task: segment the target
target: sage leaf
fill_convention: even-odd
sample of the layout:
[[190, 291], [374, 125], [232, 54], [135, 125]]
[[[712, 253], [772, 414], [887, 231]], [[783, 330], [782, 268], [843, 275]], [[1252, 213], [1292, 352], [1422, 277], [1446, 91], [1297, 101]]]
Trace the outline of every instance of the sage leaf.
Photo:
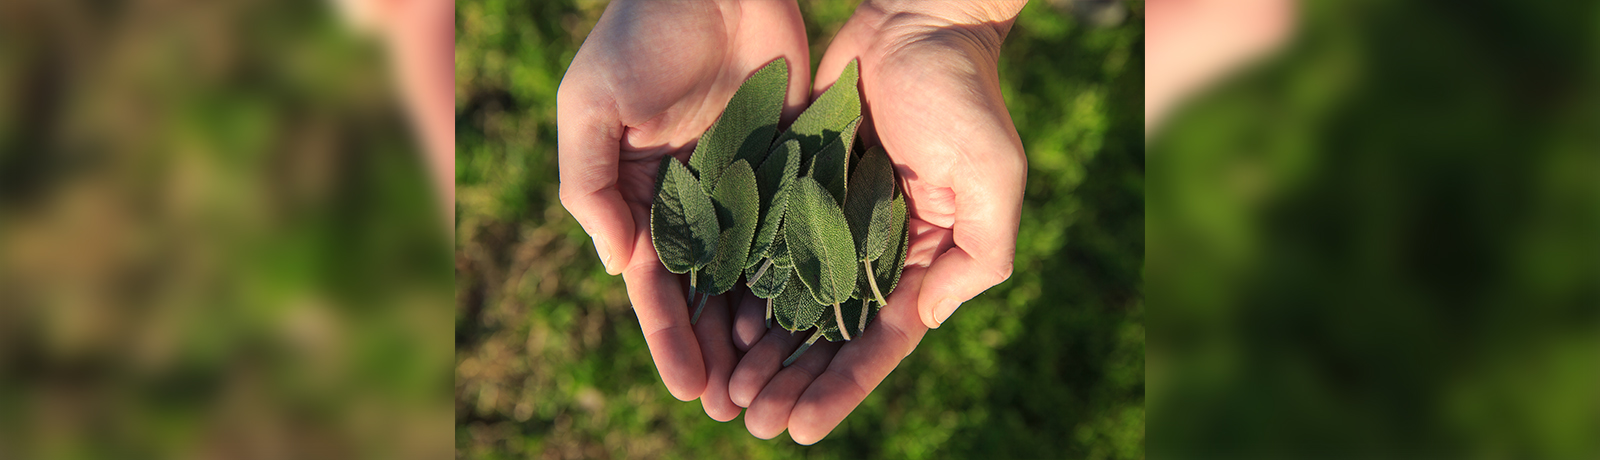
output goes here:
[[746, 268], [745, 274], [751, 293], [762, 299], [771, 299], [777, 296], [787, 285], [793, 270], [792, 266], [787, 268], [779, 267], [770, 259], [763, 259], [762, 263]]
[[650, 224], [652, 243], [663, 265], [672, 273], [682, 274], [703, 268], [712, 261], [718, 244], [719, 224], [714, 206], [710, 198], [690, 171], [674, 157], [664, 156], [658, 169], [656, 193], [652, 203]]
[[743, 159], [753, 167], [760, 164], [765, 157], [777, 132], [777, 125], [789, 82], [787, 61], [782, 57], [769, 63], [746, 80], [736, 91], [717, 120], [700, 138], [690, 158], [689, 167], [698, 177], [706, 193], [710, 194], [718, 184], [727, 167], [736, 160]]
[[[788, 248], [787, 239], [782, 228], [787, 225], [780, 224], [780, 232], [774, 237], [774, 242], [769, 253], [769, 259], [773, 261], [776, 266], [782, 268], [794, 268], [793, 260]], [[784, 215], [788, 215], [787, 209]]]
[[[860, 336], [864, 329], [858, 319], [864, 312], [867, 316], [867, 325], [876, 317], [876, 309], [864, 309], [865, 303], [862, 299], [850, 299], [839, 304], [839, 313], [835, 315], [831, 305], [826, 313], [813, 324], [827, 340], [835, 342], [854, 339]], [[839, 326], [841, 322], [845, 325], [845, 329], [842, 334]]]
[[789, 210], [784, 221], [785, 240], [799, 278], [819, 304], [834, 304], [848, 299], [855, 290], [857, 269], [854, 247], [847, 223], [839, 207], [827, 192], [811, 177], [797, 179]]
[[826, 307], [816, 303], [804, 285], [797, 279], [798, 275], [792, 270], [786, 270], [786, 277], [790, 278], [781, 292], [772, 301], [773, 317], [781, 328], [791, 331], [796, 331], [810, 328], [825, 311]]
[[858, 88], [859, 76], [858, 60], [851, 60], [834, 84], [814, 101], [773, 143], [778, 144], [793, 139], [799, 141], [803, 152], [809, 157], [831, 142], [840, 138], [840, 134], [851, 121], [861, 116], [861, 96]]
[[801, 153], [798, 141], [791, 140], [784, 143], [772, 151], [758, 170], [756, 175], [761, 207], [760, 212], [761, 216], [746, 265], [751, 267], [768, 257], [772, 246], [779, 233], [781, 222], [786, 209], [787, 198], [793, 182], [797, 178]]
[[807, 169], [807, 175], [813, 177], [827, 190], [837, 203], [843, 203], [846, 197], [846, 186], [849, 175], [849, 152], [854, 141], [855, 133], [862, 119], [858, 117], [846, 125], [841, 137], [823, 147], [821, 151], [813, 158], [813, 162]]
[[875, 147], [867, 152], [850, 179], [848, 195], [843, 209], [848, 220], [857, 250], [857, 258], [861, 261], [877, 260], [889, 247], [891, 242], [897, 242], [906, 217], [902, 203], [898, 216], [891, 210], [896, 186], [893, 166], [882, 147]]
[[754, 173], [748, 163], [743, 159], [733, 162], [716, 188], [712, 197], [717, 219], [722, 224], [713, 260], [705, 267], [708, 275], [705, 288], [700, 289], [710, 295], [720, 295], [731, 289], [737, 282], [743, 270], [758, 219], [759, 200]]
[[894, 244], [878, 259], [864, 263], [864, 268], [871, 271], [871, 278], [865, 272], [858, 276], [858, 291], [864, 294], [873, 294], [870, 298], [865, 295], [858, 296], [866, 299], [873, 300], [876, 308], [881, 308], [886, 302], [887, 297], [896, 287], [900, 275], [903, 270], [909, 242], [909, 232], [904, 195], [891, 201], [891, 215], [899, 216], [892, 219], [897, 223], [891, 233], [894, 237]]

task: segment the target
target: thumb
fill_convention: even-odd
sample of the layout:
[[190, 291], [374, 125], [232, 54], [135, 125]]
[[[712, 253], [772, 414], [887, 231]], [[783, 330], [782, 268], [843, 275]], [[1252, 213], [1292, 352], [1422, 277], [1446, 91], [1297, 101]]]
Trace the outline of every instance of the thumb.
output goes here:
[[558, 164], [561, 202], [593, 240], [598, 255], [609, 274], [618, 275], [629, 263], [634, 242], [635, 222], [617, 186], [620, 142], [622, 130], [614, 102], [605, 97], [589, 97], [593, 92], [583, 87], [570, 87], [564, 82], [558, 93]]

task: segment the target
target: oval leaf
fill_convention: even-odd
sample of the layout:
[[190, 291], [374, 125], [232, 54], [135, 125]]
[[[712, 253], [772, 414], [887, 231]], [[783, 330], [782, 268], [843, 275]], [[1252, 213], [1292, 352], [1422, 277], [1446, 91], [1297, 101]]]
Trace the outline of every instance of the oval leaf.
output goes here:
[[850, 180], [848, 194], [844, 208], [857, 249], [857, 260], [877, 260], [888, 249], [891, 242], [896, 242], [900, 235], [900, 226], [904, 225], [905, 216], [903, 202], [898, 216], [894, 215], [891, 204], [894, 199], [895, 181], [893, 166], [882, 147], [874, 147], [865, 154]]
[[688, 169], [674, 157], [665, 156], [660, 163], [655, 197], [652, 204], [650, 224], [652, 243], [663, 265], [671, 272], [680, 274], [704, 267], [712, 261], [718, 241], [719, 225], [714, 206], [699, 183]]
[[737, 282], [743, 270], [758, 219], [759, 200], [753, 171], [745, 160], [737, 160], [730, 166], [717, 187], [712, 198], [718, 220], [722, 223], [722, 230], [717, 241], [715, 257], [706, 268], [708, 279], [702, 291], [714, 295], [720, 295], [731, 289]]
[[710, 194], [715, 189], [728, 166], [738, 159], [745, 159], [752, 167], [762, 162], [777, 133], [777, 125], [789, 82], [787, 62], [785, 58], [778, 58], [760, 69], [737, 89], [719, 118], [701, 137], [690, 158], [689, 167], [697, 175], [706, 193]]
[[799, 141], [803, 152], [808, 157], [817, 153], [824, 146], [840, 138], [840, 134], [851, 121], [861, 116], [861, 99], [858, 87], [859, 71], [857, 60], [851, 60], [834, 84], [815, 100], [773, 143], [777, 144], [793, 139]]
[[853, 241], [842, 211], [820, 184], [808, 177], [798, 178], [783, 224], [785, 240], [799, 278], [809, 289], [818, 304], [831, 304], [847, 300], [855, 289], [857, 266]]
[[788, 279], [783, 289], [773, 300], [773, 316], [779, 326], [791, 331], [796, 331], [810, 328], [825, 311], [826, 307], [816, 303], [805, 287], [797, 278], [795, 271], [791, 269], [783, 271]]
[[800, 155], [798, 142], [792, 140], [782, 144], [771, 153], [757, 172], [757, 182], [761, 205], [761, 218], [746, 265], [751, 268], [770, 255], [772, 245], [778, 234], [787, 203], [787, 196], [798, 174]]

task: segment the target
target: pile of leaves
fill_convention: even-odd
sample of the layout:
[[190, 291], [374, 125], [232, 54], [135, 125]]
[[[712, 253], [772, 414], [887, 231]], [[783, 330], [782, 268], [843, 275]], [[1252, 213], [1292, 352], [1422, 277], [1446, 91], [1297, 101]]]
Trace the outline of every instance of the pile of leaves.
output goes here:
[[692, 322], [697, 322], [707, 297], [726, 293], [743, 280], [751, 293], [767, 301], [766, 320], [792, 332], [815, 329], [810, 338], [783, 364], [787, 366], [818, 339], [850, 340], [863, 332], [894, 289], [904, 266], [909, 234], [906, 202], [890, 159], [881, 147], [866, 149], [855, 140], [862, 119], [858, 63], [851, 61], [835, 84], [822, 94], [781, 134], [777, 127], [789, 79], [787, 61], [781, 57], [762, 68], [740, 86], [720, 117], [701, 137], [686, 166], [671, 155], [661, 159], [651, 217], [652, 241], [663, 265], [673, 273], [689, 275]]

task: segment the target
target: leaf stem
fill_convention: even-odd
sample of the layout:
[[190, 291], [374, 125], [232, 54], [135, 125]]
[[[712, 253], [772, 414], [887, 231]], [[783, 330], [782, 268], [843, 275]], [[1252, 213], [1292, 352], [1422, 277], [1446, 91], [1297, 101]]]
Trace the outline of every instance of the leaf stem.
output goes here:
[[864, 331], [866, 327], [868, 313], [872, 299], [867, 299], [862, 301], [862, 305], [858, 329], [858, 331]]
[[[866, 272], [866, 278], [871, 289], [874, 295], [874, 299], [882, 305], [886, 305], [887, 303], [878, 286], [875, 279], [876, 278], [871, 266], [870, 260], [862, 259]], [[866, 316], [863, 312], [863, 318]]]
[[766, 271], [773, 263], [771, 258], [767, 258], [762, 265], [748, 282], [747, 285], [756, 285]]
[[766, 327], [770, 329], [773, 311], [773, 299], [769, 298], [766, 303], [766, 313], [765, 317], [766, 323]]
[[833, 308], [838, 326], [841, 334], [846, 341], [852, 340], [852, 339], [846, 328], [846, 326], [842, 317], [842, 312], [840, 304], [837, 302], [833, 304]]
[[705, 293], [701, 298], [698, 305], [694, 311], [691, 321], [691, 325], [695, 325], [702, 312], [706, 302], [710, 296], [709, 293]]
[[782, 367], [787, 367], [795, 361], [812, 345], [823, 335], [820, 329], [817, 329], [795, 352], [782, 363]]

